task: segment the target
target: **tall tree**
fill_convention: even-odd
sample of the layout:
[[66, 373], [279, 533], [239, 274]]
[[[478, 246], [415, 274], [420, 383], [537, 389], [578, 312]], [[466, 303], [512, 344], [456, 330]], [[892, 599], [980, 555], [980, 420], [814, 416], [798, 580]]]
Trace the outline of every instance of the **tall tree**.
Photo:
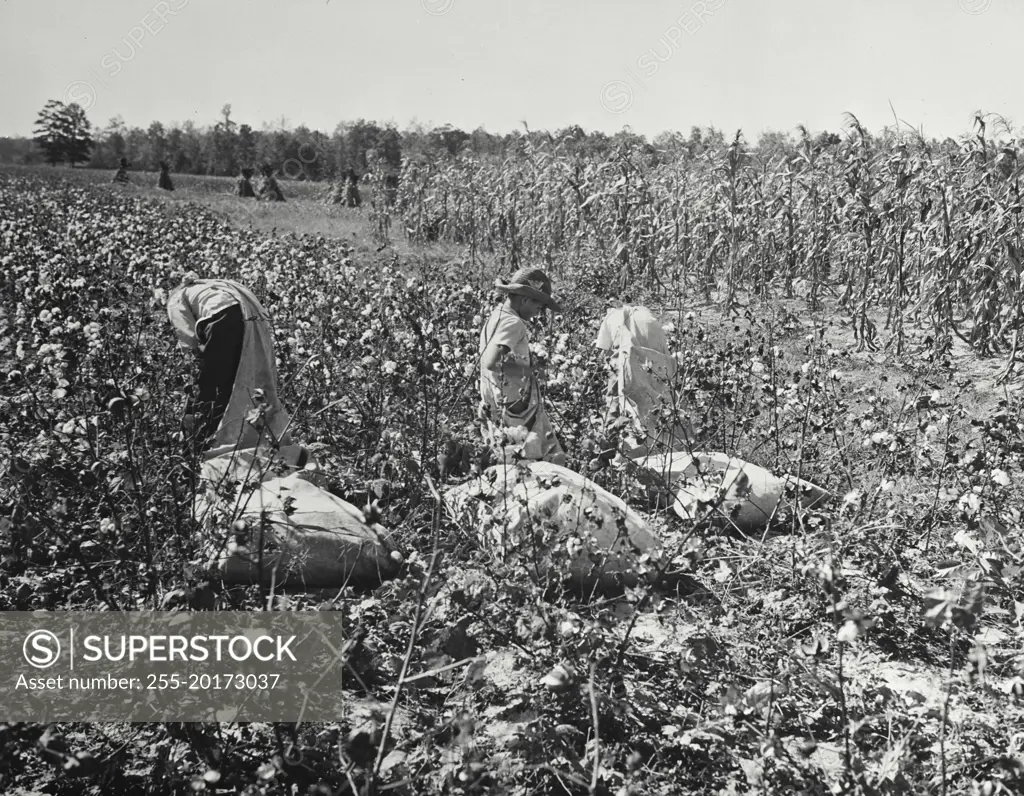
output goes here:
[[167, 137], [167, 152], [166, 157], [171, 166], [172, 170], [176, 172], [185, 172], [188, 170], [186, 156], [184, 150], [184, 137], [181, 128], [176, 124], [172, 124]]
[[365, 173], [368, 168], [366, 154], [368, 150], [377, 149], [382, 131], [376, 122], [360, 119], [349, 126], [347, 133], [347, 153], [350, 167], [354, 168], [359, 173]]
[[236, 147], [235, 158], [239, 167], [252, 167], [256, 161], [257, 141], [256, 134], [248, 124], [243, 124], [239, 126], [236, 142]]
[[287, 126], [287, 120], [283, 118], [271, 124], [264, 123], [258, 141], [256, 156], [258, 164], [268, 163], [279, 169], [283, 167], [284, 161], [288, 158], [287, 151], [291, 136], [290, 130]]
[[758, 139], [756, 151], [759, 159], [765, 164], [775, 158], [785, 160], [793, 156], [796, 150], [794, 141], [791, 135], [785, 131], [773, 131], [769, 130], [761, 133]]
[[434, 141], [434, 146], [439, 150], [446, 152], [449, 156], [454, 157], [458, 154], [463, 144], [470, 139], [470, 135], [459, 129], [447, 124], [431, 131], [431, 136]]
[[284, 175], [292, 179], [320, 180], [327, 174], [329, 165], [325, 156], [329, 151], [328, 139], [318, 131], [311, 130], [303, 124], [291, 132], [285, 150], [285, 160], [282, 169]]
[[664, 131], [653, 138], [652, 145], [656, 152], [656, 161], [661, 163], [678, 161], [688, 156], [689, 152], [686, 138], [681, 133], [672, 131]]
[[489, 133], [482, 127], [478, 127], [472, 132], [469, 145], [476, 154], [481, 157], [492, 156], [499, 156], [501, 153], [501, 144], [500, 139]]
[[149, 137], [146, 131], [138, 127], [132, 127], [127, 130], [125, 138], [127, 157], [136, 170], [157, 170], [157, 164], [149, 159]]
[[146, 156], [145, 160], [147, 168], [157, 168], [161, 162], [167, 160], [167, 141], [163, 125], [159, 121], [154, 121], [150, 125], [147, 131]]
[[77, 104], [66, 105], [62, 102], [55, 100], [49, 100], [37, 117], [34, 140], [42, 150], [47, 161], [52, 165], [62, 161], [67, 162], [73, 167], [76, 163], [88, 161], [94, 144], [91, 134], [91, 126], [83, 109]]
[[100, 139], [100, 155], [102, 159], [101, 166], [105, 168], [116, 168], [121, 158], [127, 156], [127, 134], [128, 130], [123, 118], [119, 115], [109, 119], [107, 126], [102, 132]]
[[91, 125], [83, 108], [75, 103], [66, 106], [66, 129], [67, 141], [66, 158], [72, 167], [77, 163], [84, 163], [89, 161], [94, 144], [91, 132]]
[[231, 109], [229, 102], [222, 107], [221, 112], [223, 119], [213, 126], [209, 150], [209, 173], [221, 175], [231, 175], [235, 173], [237, 168], [236, 160], [237, 138], [235, 131], [236, 123], [230, 119]]
[[337, 124], [331, 136], [329, 147], [333, 169], [331, 174], [332, 178], [339, 178], [349, 167], [349, 157], [347, 145], [348, 127], [344, 122]]
[[50, 99], [39, 113], [35, 125], [35, 131], [34, 140], [42, 151], [45, 159], [52, 167], [63, 161], [63, 150], [58, 131], [60, 126], [59, 119], [64, 107], [62, 102]]
[[402, 141], [402, 151], [403, 159], [407, 161], [419, 162], [426, 158], [431, 148], [430, 134], [422, 124], [414, 121], [403, 130], [401, 135]]
[[385, 163], [390, 171], [396, 172], [400, 170], [402, 162], [402, 136], [393, 125], [388, 125], [380, 136], [378, 153]]

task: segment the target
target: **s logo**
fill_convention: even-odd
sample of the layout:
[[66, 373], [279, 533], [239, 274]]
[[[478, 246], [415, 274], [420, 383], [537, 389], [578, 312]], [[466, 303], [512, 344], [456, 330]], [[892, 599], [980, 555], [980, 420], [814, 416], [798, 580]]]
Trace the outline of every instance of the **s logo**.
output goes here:
[[32, 666], [39, 669], [49, 668], [58, 660], [62, 646], [58, 638], [53, 632], [46, 630], [35, 630], [27, 636], [23, 644], [23, 654], [27, 662]]

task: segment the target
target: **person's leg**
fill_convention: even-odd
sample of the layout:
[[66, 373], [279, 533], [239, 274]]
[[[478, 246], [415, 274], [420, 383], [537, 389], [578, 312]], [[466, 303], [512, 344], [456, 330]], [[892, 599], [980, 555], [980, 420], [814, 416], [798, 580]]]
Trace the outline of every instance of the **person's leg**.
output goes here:
[[198, 332], [202, 347], [202, 365], [198, 380], [198, 394], [196, 400], [197, 426], [201, 431], [204, 446], [209, 444], [216, 432], [230, 400], [242, 351], [244, 332], [244, 322], [241, 307], [236, 304], [222, 311], [203, 324]]

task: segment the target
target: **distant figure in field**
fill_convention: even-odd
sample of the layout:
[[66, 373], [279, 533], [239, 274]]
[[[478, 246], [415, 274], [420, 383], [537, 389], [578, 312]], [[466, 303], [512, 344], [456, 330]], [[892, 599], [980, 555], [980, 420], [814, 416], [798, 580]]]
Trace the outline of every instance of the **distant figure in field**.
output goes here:
[[130, 165], [123, 156], [120, 160], [120, 165], [115, 174], [112, 181], [115, 183], [129, 183], [128, 172]]
[[256, 194], [251, 182], [251, 179], [254, 173], [252, 168], [242, 168], [241, 175], [238, 180], [236, 190], [236, 195], [243, 198], [255, 198]]
[[158, 183], [158, 187], [165, 190], [170, 191], [174, 191], [174, 186], [169, 174], [169, 165], [165, 162], [161, 161], [159, 165], [160, 169], [160, 173]]
[[[201, 361], [197, 384], [198, 393], [189, 401], [188, 414], [193, 444], [202, 449], [213, 449], [211, 455], [220, 451], [256, 447], [258, 440], [269, 441], [268, 432], [283, 446], [292, 444], [287, 428], [291, 420], [278, 399], [273, 335], [268, 313], [250, 290], [234, 281], [217, 279], [197, 279], [193, 274], [169, 295], [167, 313], [180, 345], [193, 351]], [[246, 418], [255, 407], [263, 409], [263, 429], [255, 428]]]
[[258, 199], [268, 201], [286, 201], [274, 176], [274, 168], [268, 164], [264, 164], [261, 168], [262, 177], [257, 191]]
[[506, 296], [505, 301], [494, 309], [481, 331], [480, 341], [481, 389], [481, 418], [484, 422], [484, 436], [493, 446], [505, 449], [519, 447], [523, 459], [565, 465], [565, 454], [546, 412], [530, 352], [528, 322], [548, 309], [557, 312], [562, 311], [551, 295], [551, 281], [544, 272], [538, 269], [520, 268], [507, 284], [497, 280], [494, 287]]

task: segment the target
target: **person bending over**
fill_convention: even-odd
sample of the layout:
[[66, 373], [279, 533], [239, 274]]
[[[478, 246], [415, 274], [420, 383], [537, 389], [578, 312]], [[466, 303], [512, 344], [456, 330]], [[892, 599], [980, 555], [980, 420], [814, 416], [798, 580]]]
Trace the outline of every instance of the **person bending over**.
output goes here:
[[[277, 393], [277, 375], [270, 317], [253, 293], [241, 284], [230, 280], [186, 278], [185, 283], [170, 294], [167, 306], [168, 315], [180, 344], [197, 354], [201, 362], [197, 383], [197, 393], [192, 397], [188, 411], [192, 419], [193, 442], [212, 455], [237, 448], [252, 448], [273, 438], [282, 446], [292, 445], [288, 429], [290, 418], [281, 405]], [[250, 420], [253, 409], [261, 410], [263, 423], [254, 425]]]

